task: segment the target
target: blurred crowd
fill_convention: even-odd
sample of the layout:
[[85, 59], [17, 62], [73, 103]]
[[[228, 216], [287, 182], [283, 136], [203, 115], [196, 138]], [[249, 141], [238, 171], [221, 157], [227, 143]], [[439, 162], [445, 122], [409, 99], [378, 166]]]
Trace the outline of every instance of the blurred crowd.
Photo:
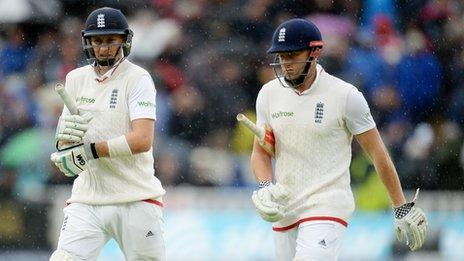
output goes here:
[[[22, 205], [46, 204], [49, 188], [59, 184], [72, 184], [72, 179], [64, 177], [50, 162], [49, 155], [55, 149], [54, 135], [56, 123], [63, 105], [53, 90], [55, 82], [63, 82], [66, 73], [87, 63], [83, 56], [80, 32], [87, 15], [96, 7], [109, 6], [121, 9], [126, 15], [135, 34], [130, 60], [146, 68], [153, 76], [157, 90], [156, 138], [154, 147], [156, 175], [165, 186], [255, 186], [249, 163], [253, 136], [235, 122], [236, 113], [243, 112], [253, 119], [256, 95], [263, 84], [275, 76], [268, 63], [273, 59], [265, 54], [275, 27], [284, 20], [295, 17], [307, 17], [320, 28], [325, 46], [320, 62], [326, 71], [355, 85], [366, 96], [378, 126], [396, 164], [403, 186], [408, 189], [419, 188], [433, 190], [462, 190], [464, 182], [464, 149], [463, 142], [464, 120], [464, 3], [459, 0], [317, 0], [295, 1], [260, 0], [178, 0], [88, 1], [66, 0], [50, 2], [29, 15], [13, 16], [13, 3], [9, 16], [0, 16], [0, 203], [0, 217], [12, 221], [0, 225], [1, 234], [14, 236], [22, 233], [10, 228], [19, 227], [24, 220], [8, 219], [9, 215], [23, 211]], [[371, 162], [354, 141], [353, 151], [352, 180], [359, 206], [364, 209], [388, 208], [388, 201]], [[35, 208], [39, 214], [47, 208]]]

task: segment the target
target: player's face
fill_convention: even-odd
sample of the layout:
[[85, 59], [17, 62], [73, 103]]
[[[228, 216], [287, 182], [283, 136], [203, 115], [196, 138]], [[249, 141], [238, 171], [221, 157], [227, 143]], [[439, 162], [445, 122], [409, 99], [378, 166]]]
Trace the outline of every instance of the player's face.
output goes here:
[[279, 53], [278, 56], [279, 61], [281, 64], [281, 69], [285, 76], [289, 80], [293, 80], [299, 77], [303, 72], [309, 57], [309, 52], [307, 49], [302, 51], [291, 52]]
[[97, 60], [105, 60], [115, 58], [118, 54], [118, 52], [124, 39], [122, 35], [102, 35], [98, 36], [93, 36], [90, 38], [90, 42], [94, 51]]

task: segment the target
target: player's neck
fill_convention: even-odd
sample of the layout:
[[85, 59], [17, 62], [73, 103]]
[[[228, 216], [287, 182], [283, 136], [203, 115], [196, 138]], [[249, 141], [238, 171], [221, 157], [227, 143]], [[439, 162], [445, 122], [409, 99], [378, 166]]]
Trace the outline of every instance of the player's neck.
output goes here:
[[112, 67], [106, 66], [97, 66], [96, 69], [97, 74], [100, 76], [102, 76], [106, 74], [111, 68]]
[[298, 87], [294, 89], [300, 93], [301, 93], [307, 90], [311, 87], [314, 82], [316, 78], [316, 66], [311, 66], [309, 71], [309, 75], [305, 80], [299, 87]]
[[95, 70], [98, 75], [101, 76], [105, 75], [107, 72], [118, 66], [118, 64], [122, 62], [123, 58], [119, 53], [114, 59], [115, 61], [110, 65], [106, 66], [104, 62], [102, 64], [98, 64], [98, 61], [96, 61], [96, 63]]
[[120, 58], [114, 63], [114, 64], [110, 66], [98, 65], [98, 64], [94, 67], [95, 69], [95, 71], [100, 77], [105, 75], [106, 74], [110, 71], [114, 69], [119, 66], [119, 64], [124, 60]]

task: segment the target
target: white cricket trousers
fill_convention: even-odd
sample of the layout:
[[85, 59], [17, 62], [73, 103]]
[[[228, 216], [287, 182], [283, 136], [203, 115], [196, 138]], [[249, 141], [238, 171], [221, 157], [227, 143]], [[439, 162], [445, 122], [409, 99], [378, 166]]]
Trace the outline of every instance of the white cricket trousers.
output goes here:
[[274, 231], [274, 239], [277, 261], [334, 261], [338, 259], [340, 249], [346, 229], [346, 227], [338, 222], [330, 221], [312, 221], [308, 222], [304, 222], [297, 227], [287, 231]]
[[57, 250], [63, 250], [73, 255], [75, 260], [96, 260], [100, 251], [110, 238], [114, 238], [118, 244], [128, 261], [137, 260], [150, 260], [165, 261], [165, 249], [162, 225], [163, 223], [161, 207], [153, 203], [142, 201], [129, 203], [110, 205], [90, 205], [78, 203], [72, 203], [64, 208], [64, 219], [59, 238]]

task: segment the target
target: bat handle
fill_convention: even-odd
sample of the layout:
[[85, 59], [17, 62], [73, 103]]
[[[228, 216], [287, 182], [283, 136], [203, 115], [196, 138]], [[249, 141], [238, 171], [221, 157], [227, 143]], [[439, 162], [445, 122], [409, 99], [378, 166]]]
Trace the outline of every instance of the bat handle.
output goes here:
[[72, 99], [66, 91], [66, 90], [63, 84], [61, 83], [57, 83], [55, 86], [55, 90], [60, 96], [64, 103], [66, 107], [70, 112], [71, 114], [75, 115], [79, 114], [76, 103]]
[[264, 130], [263, 130], [256, 126], [256, 124], [249, 120], [244, 114], [240, 113], [236, 116], [236, 117], [238, 121], [242, 123], [249, 129], [257, 136], [259, 140], [263, 140], [264, 138]]

